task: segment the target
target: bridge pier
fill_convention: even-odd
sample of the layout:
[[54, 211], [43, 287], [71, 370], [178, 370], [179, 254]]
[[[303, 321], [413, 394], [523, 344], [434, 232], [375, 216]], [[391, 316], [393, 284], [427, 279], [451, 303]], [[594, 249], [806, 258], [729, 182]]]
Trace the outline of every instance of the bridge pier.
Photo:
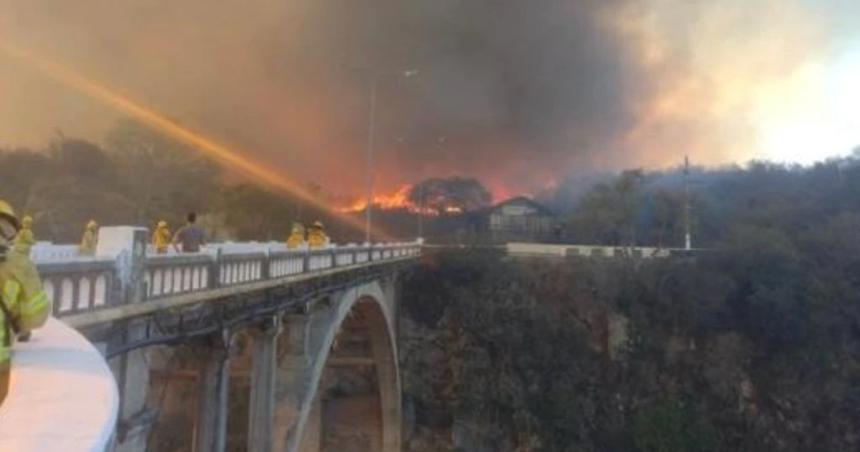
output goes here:
[[399, 451], [401, 447], [401, 418], [402, 412], [399, 375], [397, 371], [392, 372], [391, 369], [397, 369], [397, 357], [392, 352], [389, 338], [385, 335], [390, 331], [395, 331], [392, 325], [387, 327], [385, 318], [381, 316], [368, 316], [367, 320], [370, 342], [371, 353], [375, 368], [375, 374], [379, 391], [379, 400], [381, 412], [382, 446], [382, 451]]
[[206, 349], [208, 353], [201, 367], [199, 377], [198, 410], [194, 435], [193, 448], [194, 452], [224, 452], [226, 448], [230, 365], [230, 357], [229, 350], [230, 340], [229, 335], [225, 333], [224, 344], [217, 344]]
[[309, 377], [310, 367], [313, 363], [311, 355], [311, 334], [314, 312], [306, 314], [289, 314], [284, 317], [286, 332], [283, 336], [280, 344], [285, 351], [277, 367], [276, 392], [278, 403], [275, 413], [274, 420], [277, 426], [273, 443], [276, 451], [284, 451], [295, 452], [298, 446], [293, 439], [296, 435], [296, 424], [299, 418], [302, 399], [308, 391], [311, 383]]
[[275, 412], [276, 397], [275, 390], [277, 340], [281, 332], [281, 316], [277, 315], [272, 317], [269, 323], [259, 328], [250, 329], [249, 333], [252, 339], [251, 356], [252, 363], [248, 434], [248, 452], [269, 452], [273, 451]]
[[[111, 366], [117, 379], [120, 396], [120, 405], [117, 436], [116, 452], [142, 452], [146, 450], [150, 429], [153, 427], [158, 411], [147, 407], [150, 383], [150, 371], [147, 350], [136, 350], [117, 358]], [[129, 324], [127, 328], [125, 340], [130, 341], [143, 337], [144, 332], [142, 326]]]
[[[145, 349], [129, 352], [116, 360], [111, 366], [117, 379], [120, 395], [120, 407], [115, 450], [121, 452], [141, 452], [146, 450], [149, 433], [157, 416], [157, 410], [147, 408], [150, 372], [148, 355]], [[102, 227], [99, 232], [100, 237], [97, 247], [96, 254], [100, 256], [109, 256], [115, 260], [118, 284], [116, 296], [126, 304], [140, 303], [144, 298], [143, 275], [145, 260], [146, 229], [135, 227]], [[142, 322], [130, 321], [124, 325], [125, 331], [120, 342], [124, 344], [145, 338], [145, 326]]]
[[299, 452], [322, 452], [322, 427], [323, 429], [322, 398], [319, 394], [315, 399], [309, 413], [308, 420], [305, 429]]

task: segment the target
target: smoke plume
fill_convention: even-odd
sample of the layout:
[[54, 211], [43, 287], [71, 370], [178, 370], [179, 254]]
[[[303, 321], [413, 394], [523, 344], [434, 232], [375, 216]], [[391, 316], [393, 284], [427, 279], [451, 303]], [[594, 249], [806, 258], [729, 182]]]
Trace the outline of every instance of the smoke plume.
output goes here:
[[[356, 195], [362, 191], [370, 86], [374, 78], [378, 88], [376, 178], [382, 190], [428, 177], [458, 174], [480, 177], [496, 194], [543, 191], [572, 173], [636, 166], [662, 166], [679, 162], [686, 153], [699, 163], [724, 163], [757, 155], [756, 112], [764, 104], [793, 92], [797, 78], [808, 65], [837, 51], [853, 37], [857, 7], [849, 1], [767, 0], [641, 0], [375, 0], [133, 1], [0, 0], [0, 38], [60, 63], [155, 108], [184, 125], [206, 133], [299, 180], [315, 181], [331, 192]], [[99, 141], [117, 118], [117, 113], [53, 82], [18, 62], [0, 55], [0, 146], [39, 146], [60, 132]], [[401, 76], [407, 69], [418, 69], [418, 77]]]

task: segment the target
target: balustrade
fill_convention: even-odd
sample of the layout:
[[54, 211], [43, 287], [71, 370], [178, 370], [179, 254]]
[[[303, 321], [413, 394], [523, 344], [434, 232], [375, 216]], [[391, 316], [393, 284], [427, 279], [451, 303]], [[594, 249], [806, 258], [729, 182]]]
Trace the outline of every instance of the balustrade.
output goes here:
[[[280, 243], [241, 243], [211, 244], [205, 252], [186, 254], [173, 253], [156, 254], [149, 250], [144, 259], [142, 277], [144, 301], [206, 290], [353, 266], [366, 265], [372, 262], [418, 256], [421, 244], [409, 243], [332, 246], [320, 249], [289, 250]], [[124, 300], [118, 279], [118, 263], [107, 257], [78, 256], [76, 246], [41, 244], [33, 249], [33, 257], [43, 280], [43, 286], [54, 305], [54, 315], [61, 316], [122, 304]]]
[[209, 276], [211, 261], [210, 256], [200, 253], [172, 255], [167, 254], [147, 256], [145, 263], [144, 278], [146, 289], [146, 298], [149, 299], [199, 290], [204, 290], [210, 288], [210, 280]]
[[101, 308], [110, 305], [111, 301], [120, 299], [114, 293], [116, 276], [114, 262], [110, 260], [101, 260], [89, 259], [87, 260], [61, 261], [44, 261], [36, 263], [43, 283], [43, 287], [49, 299], [53, 302], [54, 312], [56, 316]]

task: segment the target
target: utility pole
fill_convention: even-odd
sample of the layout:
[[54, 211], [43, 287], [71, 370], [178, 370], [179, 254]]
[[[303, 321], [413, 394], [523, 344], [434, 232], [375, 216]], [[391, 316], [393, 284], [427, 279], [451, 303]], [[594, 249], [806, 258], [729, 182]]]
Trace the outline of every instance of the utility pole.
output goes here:
[[691, 250], [691, 229], [690, 206], [689, 170], [689, 160], [687, 155], [685, 155], [684, 170], [684, 187], [685, 191], [684, 202], [684, 216], [685, 238], [685, 250]]
[[424, 186], [423, 182], [419, 182], [418, 185], [418, 237], [419, 239], [423, 237], [423, 227], [424, 205]]
[[368, 126], [367, 143], [366, 174], [366, 195], [365, 218], [366, 222], [365, 227], [365, 242], [369, 244], [371, 240], [372, 211], [373, 197], [373, 160], [375, 132], [376, 99], [377, 93], [377, 76], [374, 75], [371, 80], [370, 103]]

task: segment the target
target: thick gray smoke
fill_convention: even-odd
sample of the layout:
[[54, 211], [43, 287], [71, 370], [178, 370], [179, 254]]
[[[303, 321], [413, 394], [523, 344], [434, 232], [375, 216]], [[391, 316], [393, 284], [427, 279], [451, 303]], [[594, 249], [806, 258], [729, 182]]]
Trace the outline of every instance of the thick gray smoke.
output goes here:
[[[745, 93], [761, 85], [760, 74], [781, 77], [829, 42], [818, 31], [829, 21], [806, 17], [805, 0], [763, 0], [756, 7], [740, 0], [717, 2], [673, 0], [295, 0], [213, 1], [205, 0], [110, 2], [91, 0], [0, 0], [0, 36], [100, 81], [301, 180], [315, 180], [332, 192], [360, 193], [371, 78], [378, 77], [378, 178], [385, 189], [433, 175], [465, 174], [481, 178], [497, 193], [540, 190], [576, 171], [643, 165], [663, 165], [691, 152], [702, 161], [717, 162], [750, 154], [751, 125], [736, 112], [748, 106]], [[117, 114], [0, 56], [0, 84], [4, 101], [0, 108], [0, 145], [37, 145], [50, 138], [55, 129], [98, 141], [116, 118]], [[764, 54], [771, 60], [767, 70], [734, 63], [741, 43], [751, 55]], [[417, 68], [419, 77], [404, 78], [396, 73]], [[730, 76], [730, 83], [714, 82], [718, 76]], [[786, 13], [771, 14], [777, 2]], [[726, 33], [740, 35], [724, 45]], [[701, 53], [713, 55], [703, 66]]]

